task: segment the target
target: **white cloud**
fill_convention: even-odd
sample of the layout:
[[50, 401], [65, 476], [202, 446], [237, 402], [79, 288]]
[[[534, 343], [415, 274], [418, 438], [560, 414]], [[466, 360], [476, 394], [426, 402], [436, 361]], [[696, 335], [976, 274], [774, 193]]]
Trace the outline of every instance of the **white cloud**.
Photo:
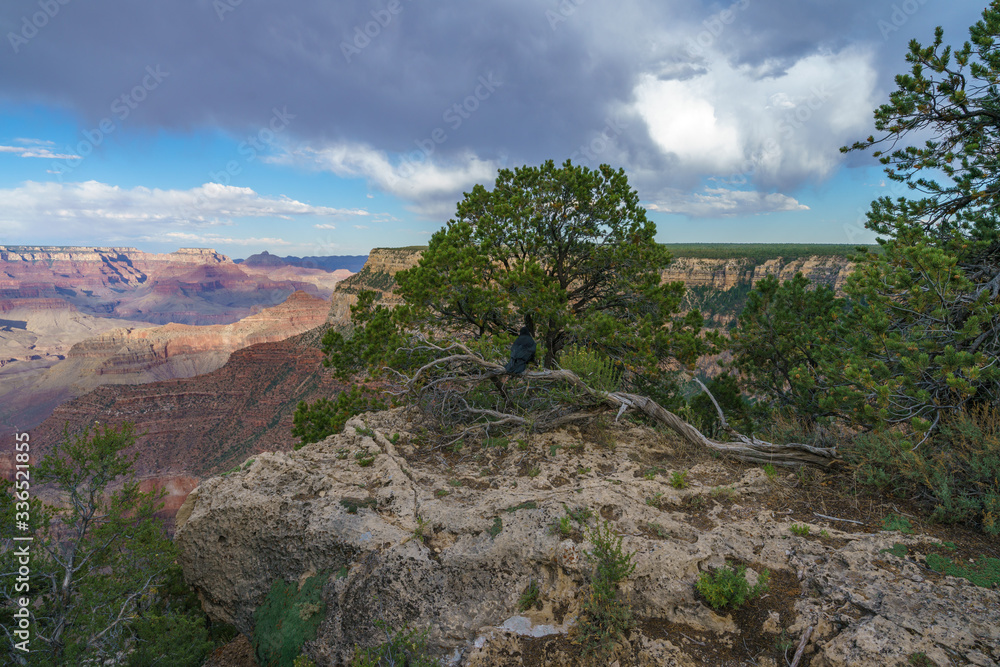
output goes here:
[[330, 224], [316, 224], [315, 223], [314, 228], [319, 229], [324, 229], [335, 230], [337, 226]]
[[177, 242], [189, 244], [198, 244], [198, 246], [220, 246], [224, 244], [246, 246], [288, 246], [293, 244], [283, 239], [277, 238], [239, 238], [225, 237], [214, 234], [199, 234], [179, 232], [169, 232], [164, 234], [143, 236], [138, 240], [149, 242]]
[[[65, 242], [69, 239], [100, 238], [105, 242], [126, 244], [142, 241], [182, 241], [215, 245], [255, 243], [285, 245], [280, 239], [236, 239], [203, 232], [206, 228], [235, 227], [238, 220], [255, 220], [266, 223], [274, 219], [288, 220], [347, 219], [368, 216], [368, 211], [311, 205], [283, 196], [264, 196], [251, 189], [211, 183], [185, 190], [166, 190], [142, 187], [124, 188], [94, 181], [61, 184], [28, 181], [15, 188], [0, 189], [0, 200], [5, 204], [0, 210], [0, 237], [25, 239], [25, 242]], [[322, 229], [334, 229], [334, 224], [324, 222], [316, 225]]]
[[[38, 144], [47, 143], [52, 142], [46, 142], [36, 141], [36, 145], [20, 146], [10, 146], [0, 145], [0, 153], [15, 153], [18, 157], [27, 158], [75, 159], [80, 159], [79, 155], [63, 154], [53, 153], [50, 149]], [[27, 143], [33, 140], [20, 139], [15, 140]]]
[[672, 183], [672, 187], [694, 187], [705, 177], [744, 174], [761, 190], [787, 189], [808, 180], [818, 181], [830, 177], [842, 160], [838, 147], [870, 131], [871, 111], [876, 105], [877, 74], [872, 51], [853, 47], [839, 51], [813, 53], [784, 68], [765, 63], [758, 67], [735, 65], [721, 53], [706, 52], [704, 69], [689, 77], [664, 80], [651, 73], [640, 76], [635, 87], [633, 108], [645, 124], [656, 147], [673, 161], [672, 175], [683, 183]]
[[211, 183], [187, 190], [166, 190], [137, 187], [128, 189], [94, 181], [62, 184], [27, 181], [17, 188], [0, 189], [0, 200], [5, 202], [0, 214], [0, 224], [87, 225], [97, 224], [102, 227], [157, 224], [184, 226], [226, 225], [239, 218], [351, 217], [370, 215], [365, 210], [314, 206], [282, 196], [272, 197], [261, 195], [251, 189]]
[[801, 204], [793, 198], [779, 193], [767, 194], [753, 191], [733, 190], [722, 188], [706, 188], [700, 193], [672, 192], [666, 198], [645, 205], [648, 209], [667, 213], [681, 214], [696, 218], [707, 217], [729, 217], [789, 211], [809, 210], [808, 206]]
[[447, 165], [439, 164], [419, 151], [397, 160], [391, 159], [388, 153], [360, 143], [342, 143], [321, 148], [301, 147], [287, 151], [284, 155], [268, 158], [269, 162], [304, 165], [329, 171], [341, 177], [366, 179], [373, 187], [412, 203], [411, 209], [424, 216], [434, 218], [449, 217], [454, 211], [454, 203], [460, 198], [463, 191], [478, 183], [492, 183], [500, 165], [467, 152]]

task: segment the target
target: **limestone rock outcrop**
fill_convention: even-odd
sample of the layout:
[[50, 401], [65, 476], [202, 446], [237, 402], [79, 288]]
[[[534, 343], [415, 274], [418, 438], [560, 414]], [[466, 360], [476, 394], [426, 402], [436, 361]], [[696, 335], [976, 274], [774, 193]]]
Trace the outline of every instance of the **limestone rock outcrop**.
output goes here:
[[[623, 665], [702, 665], [759, 657], [762, 665], [782, 629], [792, 640], [813, 627], [805, 664], [815, 667], [894, 666], [921, 652], [938, 664], [997, 665], [1000, 660], [1000, 592], [934, 573], [885, 552], [899, 542], [916, 550], [935, 546], [932, 538], [883, 532], [848, 533], [812, 522], [812, 537], [790, 534], [791, 517], [767, 509], [761, 501], [770, 483], [759, 468], [729, 473], [718, 461], [700, 464], [688, 470], [689, 489], [674, 489], [667, 476], [677, 442], [645, 427], [617, 425], [603, 431], [570, 429], [472, 452], [428, 451], [412, 415], [402, 410], [353, 417], [342, 433], [294, 452], [257, 455], [231, 474], [202, 481], [178, 511], [176, 538], [186, 579], [195, 586], [208, 613], [255, 637], [255, 613], [276, 580], [295, 583], [320, 575], [325, 609], [315, 637], [303, 649], [319, 666], [345, 665], [356, 645], [367, 646], [385, 640], [373, 621], [428, 630], [431, 647], [451, 666], [579, 665], [579, 651], [568, 637], [588, 593], [590, 527], [609, 520], [637, 566], [623, 587], [638, 625], [608, 661]], [[699, 573], [728, 561], [746, 563], [751, 584], [767, 568], [772, 587], [751, 614], [711, 610], [694, 590]], [[538, 604], [519, 608], [519, 598], [533, 580], [539, 586]]]

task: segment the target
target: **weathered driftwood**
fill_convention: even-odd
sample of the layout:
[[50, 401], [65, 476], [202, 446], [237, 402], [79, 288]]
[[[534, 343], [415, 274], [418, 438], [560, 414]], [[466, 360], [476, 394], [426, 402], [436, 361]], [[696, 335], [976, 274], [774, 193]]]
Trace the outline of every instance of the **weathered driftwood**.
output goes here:
[[[606, 392], [593, 389], [571, 370], [534, 370], [521, 375], [530, 381], [542, 384], [561, 382], [575, 387], [601, 404], [618, 411], [618, 416], [630, 409], [637, 410], [672, 430], [689, 442], [746, 462], [787, 466], [811, 465], [825, 468], [837, 461], [835, 447], [823, 448], [800, 443], [776, 444], [738, 433], [729, 426], [721, 409], [706, 387], [699, 383], [715, 405], [723, 426], [733, 439], [729, 443], [710, 439], [693, 426], [646, 396], [622, 392]], [[432, 388], [439, 388], [450, 383], [489, 381], [496, 384], [499, 377], [505, 373], [503, 366], [484, 360], [459, 343], [446, 348], [436, 348], [442, 352], [461, 351], [428, 363], [416, 371], [405, 383], [407, 391], [418, 395]], [[473, 408], [465, 404], [469, 414], [486, 417], [499, 423], [529, 426], [529, 419], [501, 411]], [[465, 365], [477, 367], [482, 371], [476, 374], [451, 373], [428, 380], [427, 375], [436, 368]], [[557, 417], [546, 423], [545, 427], [552, 427], [578, 419], [583, 415], [577, 413]], [[538, 421], [534, 419], [530, 421], [536, 425]]]

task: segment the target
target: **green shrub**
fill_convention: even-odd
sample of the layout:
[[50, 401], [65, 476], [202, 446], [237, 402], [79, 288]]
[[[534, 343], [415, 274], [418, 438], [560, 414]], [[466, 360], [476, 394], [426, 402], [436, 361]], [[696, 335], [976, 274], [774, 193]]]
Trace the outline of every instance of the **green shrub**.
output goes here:
[[908, 548], [904, 544], [900, 543], [894, 543], [893, 547], [888, 549], [884, 549], [879, 552], [882, 553], [889, 553], [894, 556], [900, 558], [904, 558], [909, 552]]
[[572, 532], [572, 524], [569, 515], [561, 517], [550, 525], [550, 532], [553, 534], [558, 534], [564, 537], [569, 536]]
[[[377, 646], [368, 648], [356, 648], [355, 653], [350, 663], [350, 667], [439, 667], [440, 662], [427, 654], [427, 630], [418, 631], [404, 627], [392, 634], [388, 641]], [[384, 621], [376, 620], [374, 625], [388, 636], [392, 631]]]
[[904, 517], [899, 516], [892, 514], [888, 514], [883, 521], [883, 529], [887, 531], [897, 531], [903, 534], [913, 534], [914, 530], [910, 521]]
[[622, 378], [622, 370], [608, 357], [588, 348], [573, 345], [565, 348], [561, 353], [558, 364], [564, 369], [572, 371], [582, 379], [588, 386], [599, 391], [614, 392], [620, 390]]
[[258, 664], [263, 666], [292, 667], [294, 661], [299, 654], [304, 643], [315, 638], [318, 627], [325, 615], [325, 603], [322, 598], [322, 589], [328, 578], [327, 572], [307, 578], [300, 588], [295, 582], [289, 583], [279, 578], [273, 582], [270, 591], [263, 602], [254, 612], [254, 628], [253, 643]]
[[586, 534], [594, 549], [585, 552], [585, 557], [596, 566], [591, 578], [591, 591], [584, 603], [577, 627], [577, 640], [586, 655], [605, 656], [609, 654], [615, 642], [623, 638], [633, 624], [631, 609], [620, 593], [618, 585], [634, 572], [636, 565], [632, 561], [635, 554], [622, 548], [622, 537], [616, 533], [610, 523], [605, 520]]
[[796, 536], [805, 537], [810, 534], [810, 529], [808, 525], [792, 524], [789, 528], [790, 532]]
[[386, 403], [376, 398], [368, 389], [355, 385], [349, 390], [342, 392], [333, 400], [321, 398], [310, 405], [303, 401], [299, 403], [293, 416], [292, 436], [301, 437], [301, 444], [295, 446], [296, 450], [309, 443], [318, 442], [331, 435], [341, 432], [349, 419], [355, 415], [370, 411], [386, 409]]
[[535, 501], [526, 501], [517, 505], [511, 506], [504, 510], [509, 513], [515, 512], [522, 509], [537, 509], [538, 505]]
[[671, 476], [670, 483], [671, 486], [676, 489], [684, 489], [688, 487], [687, 476], [687, 471], [674, 471]]
[[848, 460], [854, 467], [856, 480], [863, 485], [900, 496], [916, 495], [926, 499], [931, 509], [931, 519], [943, 522], [964, 522], [977, 526], [988, 535], [1000, 535], [1000, 411], [983, 406], [944, 419], [938, 432], [917, 447], [913, 439], [898, 433], [869, 433], [856, 438], [853, 449], [848, 452]]
[[152, 597], [152, 604], [142, 612], [132, 625], [135, 640], [134, 649], [123, 664], [129, 667], [198, 667], [203, 664], [216, 646], [226, 644], [239, 633], [232, 626], [218, 623], [206, 627], [206, 618], [201, 609], [201, 603], [193, 589], [184, 581], [181, 567], [175, 563], [169, 569]]
[[950, 576], [961, 577], [980, 587], [991, 588], [996, 585], [1000, 585], [1000, 558], [990, 558], [982, 555], [979, 560], [968, 565], [956, 562], [944, 556], [936, 554], [929, 554], [926, 559], [927, 566], [931, 569]]
[[540, 589], [538, 583], [533, 578], [528, 584], [519, 598], [518, 605], [519, 612], [524, 612], [537, 604], [540, 596]]
[[695, 586], [697, 590], [705, 599], [713, 609], [718, 610], [725, 608], [737, 609], [750, 600], [759, 596], [768, 589], [769, 572], [765, 570], [759, 575], [757, 584], [751, 588], [745, 577], [746, 566], [741, 565], [734, 569], [729, 566], [718, 568], [713, 573], [702, 572]]

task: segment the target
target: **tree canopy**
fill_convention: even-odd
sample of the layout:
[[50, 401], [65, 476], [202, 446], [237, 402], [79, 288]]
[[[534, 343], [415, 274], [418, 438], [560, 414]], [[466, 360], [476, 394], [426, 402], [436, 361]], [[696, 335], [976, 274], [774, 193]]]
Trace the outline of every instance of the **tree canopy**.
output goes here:
[[429, 319], [435, 326], [479, 336], [501, 333], [515, 335], [523, 324], [529, 326], [544, 352], [544, 365], [551, 368], [567, 344], [593, 345], [619, 361], [632, 357], [665, 345], [663, 325], [677, 312], [684, 289], [681, 283], [661, 285], [661, 273], [671, 260], [670, 252], [655, 241], [656, 225], [648, 219], [623, 171], [602, 164], [596, 171], [566, 161], [560, 168], [552, 160], [541, 165], [499, 170], [493, 190], [477, 185], [458, 203], [456, 216], [432, 238], [417, 267], [397, 274], [398, 292], [417, 316]]
[[875, 127], [881, 134], [841, 150], [874, 149], [890, 178], [908, 185], [915, 197], [881, 198], [873, 202], [865, 225], [881, 235], [882, 254], [865, 253], [846, 290], [854, 301], [854, 332], [845, 374], [866, 398], [862, 418], [871, 423], [911, 421], [919, 429], [938, 422], [943, 414], [977, 403], [1000, 404], [1000, 230], [996, 209], [1000, 203], [1000, 86], [1000, 53], [996, 41], [1000, 33], [1000, 2], [994, 0], [970, 31], [970, 40], [957, 50], [943, 45], [943, 30], [938, 26], [933, 43], [926, 47], [912, 39], [906, 59], [912, 65], [910, 73], [896, 76], [897, 90], [875, 112]]
[[[10, 494], [5, 479], [0, 485], [0, 520], [5, 542], [0, 559], [0, 617], [8, 639], [4, 652], [10, 664], [47, 666], [114, 663], [133, 666], [200, 664], [213, 647], [196, 601], [180, 600], [186, 591], [175, 563], [176, 551], [156, 513], [162, 506], [162, 493], [141, 491], [133, 468], [137, 454], [124, 454], [137, 439], [132, 424], [119, 427], [99, 426], [76, 434], [64, 433], [63, 442], [34, 469], [33, 485], [50, 484], [61, 496], [60, 507], [48, 506], [34, 498], [15, 504], [27, 491], [17, 497]], [[26, 652], [16, 647], [19, 639], [11, 635], [14, 604], [20, 597], [32, 601], [27, 610], [30, 634]], [[8, 541], [12, 535], [30, 536], [32, 541], [17, 542], [18, 547], [29, 543], [30, 565], [26, 583], [12, 576], [25, 562]], [[28, 520], [15, 531], [15, 516], [22, 517], [28, 513]]]

